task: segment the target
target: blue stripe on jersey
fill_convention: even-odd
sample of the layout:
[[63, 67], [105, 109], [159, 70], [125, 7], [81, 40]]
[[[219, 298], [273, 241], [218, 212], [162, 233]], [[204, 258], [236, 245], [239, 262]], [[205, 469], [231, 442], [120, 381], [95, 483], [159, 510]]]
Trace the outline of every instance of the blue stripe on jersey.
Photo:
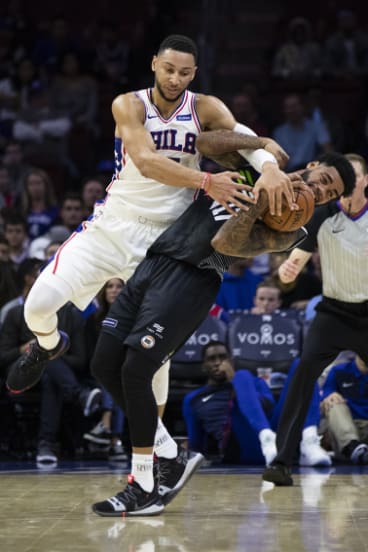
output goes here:
[[114, 173], [117, 178], [119, 178], [119, 175], [122, 169], [122, 142], [121, 138], [117, 137], [115, 137], [114, 142]]

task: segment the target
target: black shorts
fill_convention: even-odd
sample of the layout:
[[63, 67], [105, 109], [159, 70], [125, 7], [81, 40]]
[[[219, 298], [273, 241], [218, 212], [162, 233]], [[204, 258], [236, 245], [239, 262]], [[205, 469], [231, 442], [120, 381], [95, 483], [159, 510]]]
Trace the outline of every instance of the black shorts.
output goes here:
[[215, 300], [221, 283], [220, 276], [212, 269], [199, 269], [192, 265], [160, 255], [152, 255], [142, 261], [115, 301], [102, 324], [102, 331], [121, 339], [123, 343], [146, 354], [156, 362], [163, 363], [186, 341], [207, 315]]

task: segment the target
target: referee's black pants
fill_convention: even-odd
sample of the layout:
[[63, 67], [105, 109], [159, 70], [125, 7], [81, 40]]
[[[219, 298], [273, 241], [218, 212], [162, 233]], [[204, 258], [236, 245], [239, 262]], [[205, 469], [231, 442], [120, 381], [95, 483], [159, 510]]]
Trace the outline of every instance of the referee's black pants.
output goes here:
[[[277, 447], [278, 453], [272, 464], [283, 464], [291, 466], [300, 441], [304, 422], [312, 396], [314, 385], [324, 370], [336, 357], [341, 351], [348, 350], [354, 351], [368, 364], [368, 303], [352, 305], [352, 312], [344, 314], [330, 310], [328, 301], [326, 310], [319, 310], [317, 305], [317, 313], [310, 326], [304, 342], [300, 362], [290, 383], [277, 430]], [[350, 304], [340, 303], [344, 308]], [[338, 302], [333, 302], [332, 307], [339, 304]], [[323, 305], [327, 304], [324, 299]]]

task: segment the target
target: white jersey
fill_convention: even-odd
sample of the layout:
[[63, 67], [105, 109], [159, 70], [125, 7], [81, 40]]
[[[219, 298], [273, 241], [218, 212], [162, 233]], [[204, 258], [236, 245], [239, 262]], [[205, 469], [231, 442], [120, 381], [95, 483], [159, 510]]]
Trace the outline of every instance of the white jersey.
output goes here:
[[[87, 306], [107, 280], [117, 277], [127, 281], [154, 241], [168, 226], [182, 214], [193, 200], [195, 190], [171, 186], [143, 177], [126, 152], [122, 142], [118, 137], [115, 141], [115, 154], [116, 168], [113, 182], [108, 186], [105, 200], [96, 203], [93, 215], [83, 223], [59, 249], [54, 258], [43, 271], [31, 290], [29, 298], [36, 297], [43, 294], [43, 284], [52, 287], [82, 310]], [[195, 147], [196, 137], [201, 130], [195, 110], [195, 95], [187, 90], [183, 96], [183, 100], [169, 119], [164, 120], [150, 99], [150, 90], [143, 90], [136, 93], [145, 105], [145, 126], [150, 132], [159, 153], [172, 158], [186, 166], [199, 169], [200, 157]]]
[[[188, 188], [170, 186], [143, 176], [137, 168], [125, 150], [123, 141], [119, 138], [115, 138], [115, 170], [114, 179], [107, 189], [108, 197], [114, 198], [114, 210], [123, 203], [130, 208], [132, 212], [146, 217], [150, 220], [171, 223], [187, 208], [193, 199], [194, 191]], [[196, 138], [201, 129], [199, 121], [195, 108], [195, 94], [189, 91], [185, 91], [181, 102], [173, 114], [167, 119], [163, 118], [156, 106], [151, 101], [151, 89], [144, 89], [134, 93], [143, 102], [145, 110], [145, 119], [144, 126], [150, 132], [159, 153], [189, 168], [199, 169], [200, 155], [195, 146]]]

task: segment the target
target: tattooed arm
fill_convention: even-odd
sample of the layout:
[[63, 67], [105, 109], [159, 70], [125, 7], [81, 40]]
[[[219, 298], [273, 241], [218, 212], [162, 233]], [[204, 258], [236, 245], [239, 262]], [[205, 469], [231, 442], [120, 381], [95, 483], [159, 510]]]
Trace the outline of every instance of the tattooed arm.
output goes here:
[[214, 249], [222, 254], [240, 257], [252, 257], [263, 253], [284, 251], [291, 247], [305, 235], [304, 231], [300, 229], [294, 232], [281, 232], [270, 229], [259, 219], [266, 209], [268, 204], [266, 193], [262, 189], [257, 204], [248, 204], [248, 210], [239, 212], [239, 214], [228, 219], [219, 230], [210, 243]]
[[[236, 169], [240, 167], [244, 164], [244, 157], [237, 153], [238, 150], [250, 150], [263, 149], [274, 155], [280, 167], [284, 167], [289, 159], [288, 155], [279, 144], [270, 138], [244, 134], [230, 130], [221, 130], [205, 131], [199, 134], [196, 140], [196, 147], [203, 155], [213, 160], [227, 168]], [[227, 165], [230, 161], [231, 166]]]

